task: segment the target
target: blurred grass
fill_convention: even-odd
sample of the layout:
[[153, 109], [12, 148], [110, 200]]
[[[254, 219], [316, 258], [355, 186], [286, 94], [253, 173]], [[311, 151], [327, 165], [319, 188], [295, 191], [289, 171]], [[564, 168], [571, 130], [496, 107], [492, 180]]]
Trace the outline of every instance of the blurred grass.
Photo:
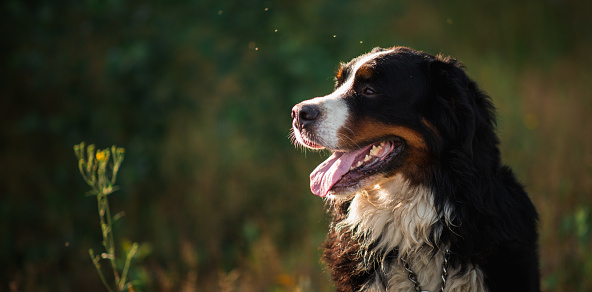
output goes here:
[[97, 226], [96, 207], [82, 196], [87, 188], [77, 176], [76, 162], [71, 158], [70, 146], [82, 140], [96, 141], [99, 147], [114, 144], [126, 147], [126, 164], [119, 177], [121, 191], [111, 202], [116, 209], [126, 209], [125, 224], [114, 231], [127, 236], [117, 243], [124, 248], [134, 241], [143, 242], [129, 277], [143, 291], [330, 291], [331, 284], [320, 262], [320, 246], [328, 225], [322, 201], [310, 194], [307, 175], [322, 159], [323, 154], [297, 152], [287, 137], [293, 103], [330, 92], [335, 66], [376, 46], [406, 45], [429, 52], [453, 55], [465, 63], [469, 73], [492, 97], [498, 109], [503, 158], [524, 182], [541, 215], [540, 229], [541, 269], [545, 291], [587, 291], [592, 289], [591, 218], [592, 169], [591, 100], [591, 61], [590, 3], [583, 1], [478, 1], [469, 3], [458, 1], [309, 1], [289, 3], [266, 1], [214, 1], [184, 2], [97, 1], [27, 2], [8, 0], [0, 4], [0, 31], [4, 37], [0, 49], [0, 226], [0, 291], [103, 291], [86, 251], [102, 237], [90, 226]]

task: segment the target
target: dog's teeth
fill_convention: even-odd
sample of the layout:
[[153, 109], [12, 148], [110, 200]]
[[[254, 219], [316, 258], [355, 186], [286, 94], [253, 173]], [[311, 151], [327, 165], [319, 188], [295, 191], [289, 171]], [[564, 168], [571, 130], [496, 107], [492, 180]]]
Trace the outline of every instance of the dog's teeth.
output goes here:
[[371, 158], [371, 156], [370, 155], [366, 155], [364, 161], [365, 162], [369, 161]]
[[378, 153], [380, 150], [381, 149], [383, 148], [381, 147], [376, 147], [376, 145], [372, 146], [372, 149], [370, 149], [370, 155], [375, 156], [377, 152]]
[[373, 146], [369, 154], [373, 156], [378, 152], [378, 150], [376, 146]]
[[350, 169], [350, 171], [354, 169], [354, 166], [351, 166]]
[[359, 161], [356, 166], [356, 167], [360, 167], [363, 163], [362, 161]]
[[376, 156], [376, 154], [382, 150], [384, 145], [384, 142], [383, 142], [379, 145], [374, 145], [371, 149], [369, 154], [372, 156]]

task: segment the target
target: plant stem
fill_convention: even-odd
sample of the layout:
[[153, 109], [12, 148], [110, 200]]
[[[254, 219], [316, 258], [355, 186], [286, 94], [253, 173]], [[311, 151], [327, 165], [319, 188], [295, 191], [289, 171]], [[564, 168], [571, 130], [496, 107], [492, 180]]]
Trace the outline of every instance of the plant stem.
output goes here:
[[89, 254], [94, 265], [97, 271], [102, 282], [109, 292], [113, 292], [113, 291], [109, 285], [108, 285], [106, 280], [100, 268], [100, 264], [98, 263], [98, 259], [96, 258], [92, 249], [89, 249]]
[[[103, 195], [102, 200], [104, 201], [105, 213], [107, 220], [109, 231], [107, 235], [107, 239], [109, 247], [106, 249], [110, 257], [109, 259], [111, 263], [115, 280], [116, 283], [120, 283], [120, 277], [116, 265], [115, 248], [112, 229], [112, 223], [109, 205], [108, 203], [108, 199], [107, 195]], [[121, 290], [118, 286], [118, 291], [122, 291]]]
[[122, 274], [122, 276], [121, 280], [119, 284], [119, 289], [121, 292], [124, 288], [127, 275], [131, 261], [131, 260], [134, 256], [136, 252], [138, 247], [137, 243], [134, 243], [129, 251], [127, 255], [126, 260]]

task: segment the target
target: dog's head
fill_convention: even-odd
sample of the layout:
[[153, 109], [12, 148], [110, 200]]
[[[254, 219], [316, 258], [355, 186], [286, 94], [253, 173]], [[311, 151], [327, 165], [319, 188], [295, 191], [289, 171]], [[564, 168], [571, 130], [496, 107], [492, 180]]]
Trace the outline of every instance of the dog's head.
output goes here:
[[378, 48], [341, 66], [337, 72], [335, 89], [331, 94], [304, 101], [293, 107], [292, 111], [294, 136], [297, 143], [312, 149], [327, 149], [335, 152], [311, 173], [311, 191], [322, 198], [327, 195], [346, 196], [359, 190], [373, 188], [399, 172], [409, 180], [418, 183], [426, 180], [429, 170], [444, 149], [456, 149], [468, 158], [472, 156], [475, 116], [473, 112], [476, 91], [466, 89], [473, 85], [454, 59], [438, 57], [403, 47], [396, 47], [388, 50]]

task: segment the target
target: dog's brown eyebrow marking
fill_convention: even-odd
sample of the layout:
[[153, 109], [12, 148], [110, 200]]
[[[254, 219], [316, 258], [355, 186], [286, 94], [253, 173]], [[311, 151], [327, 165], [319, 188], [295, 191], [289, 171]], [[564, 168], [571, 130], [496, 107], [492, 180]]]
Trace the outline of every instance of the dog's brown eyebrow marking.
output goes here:
[[372, 66], [367, 64], [362, 66], [357, 70], [356, 74], [356, 78], [357, 77], [368, 80], [369, 79], [371, 79], [374, 73], [374, 70]]

